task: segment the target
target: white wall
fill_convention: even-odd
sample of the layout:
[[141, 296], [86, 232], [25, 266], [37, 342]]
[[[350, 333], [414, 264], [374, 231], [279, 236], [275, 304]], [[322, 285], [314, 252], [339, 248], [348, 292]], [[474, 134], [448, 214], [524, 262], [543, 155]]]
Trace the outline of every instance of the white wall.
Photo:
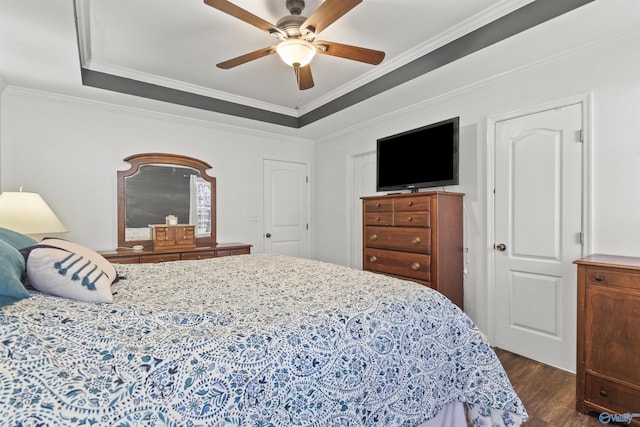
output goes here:
[[[465, 245], [469, 250], [466, 256], [465, 309], [481, 328], [486, 330], [488, 320], [486, 282], [488, 251], [493, 239], [486, 235], [488, 193], [487, 189], [487, 134], [486, 125], [488, 117], [580, 94], [591, 93], [593, 101], [592, 198], [592, 228], [588, 231], [592, 246], [588, 251], [635, 256], [640, 256], [640, 58], [637, 50], [640, 45], [640, 34], [636, 31], [567, 54], [554, 57], [459, 88], [454, 88], [426, 101], [369, 121], [356, 128], [326, 138], [316, 143], [316, 255], [318, 259], [348, 264], [350, 251], [349, 206], [351, 202], [349, 166], [351, 156], [374, 150], [377, 138], [454, 116], [460, 116], [460, 185], [446, 190], [465, 192]], [[465, 67], [473, 67], [477, 58], [469, 57], [441, 69], [431, 75], [414, 80], [398, 90], [412, 93], [433, 91], [447, 73], [461, 75]]]
[[[0, 175], [3, 191], [17, 191], [21, 185], [25, 191], [39, 192], [70, 231], [62, 236], [98, 250], [112, 249], [117, 246], [117, 198], [116, 171], [129, 169], [129, 165], [121, 160], [133, 154], [149, 152], [174, 153], [199, 158], [213, 165], [210, 175], [217, 177], [217, 226], [219, 242], [240, 242], [254, 245], [253, 253], [262, 252], [262, 165], [264, 157], [313, 164], [313, 147], [311, 141], [252, 131], [155, 113], [13, 88], [9, 86], [1, 96]], [[259, 218], [258, 222], [249, 221], [254, 216]]]

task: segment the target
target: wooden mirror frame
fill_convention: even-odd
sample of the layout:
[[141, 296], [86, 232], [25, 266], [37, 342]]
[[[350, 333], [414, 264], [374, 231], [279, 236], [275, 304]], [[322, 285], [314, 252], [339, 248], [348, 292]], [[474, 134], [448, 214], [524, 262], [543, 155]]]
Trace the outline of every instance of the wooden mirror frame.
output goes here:
[[131, 164], [130, 169], [123, 171], [117, 171], [117, 185], [118, 247], [132, 247], [135, 245], [142, 245], [146, 249], [152, 248], [152, 240], [145, 240], [127, 241], [125, 237], [126, 221], [126, 211], [125, 207], [126, 203], [125, 184], [126, 178], [135, 174], [139, 170], [140, 166], [148, 164], [162, 164], [188, 167], [199, 171], [201, 178], [209, 182], [211, 186], [211, 232], [208, 237], [196, 237], [196, 246], [214, 246], [217, 244], [216, 237], [216, 178], [208, 175], [206, 171], [213, 167], [205, 162], [195, 158], [179, 155], [160, 153], [145, 153], [129, 156], [123, 160]]

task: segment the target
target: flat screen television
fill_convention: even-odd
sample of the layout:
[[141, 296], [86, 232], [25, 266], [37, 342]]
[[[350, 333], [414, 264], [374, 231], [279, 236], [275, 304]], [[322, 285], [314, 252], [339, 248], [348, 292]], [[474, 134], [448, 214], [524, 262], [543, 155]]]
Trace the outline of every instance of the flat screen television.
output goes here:
[[459, 180], [459, 116], [386, 137], [377, 140], [377, 191], [381, 192], [393, 190], [409, 190], [416, 192], [419, 188], [436, 187], [451, 185], [457, 185]]

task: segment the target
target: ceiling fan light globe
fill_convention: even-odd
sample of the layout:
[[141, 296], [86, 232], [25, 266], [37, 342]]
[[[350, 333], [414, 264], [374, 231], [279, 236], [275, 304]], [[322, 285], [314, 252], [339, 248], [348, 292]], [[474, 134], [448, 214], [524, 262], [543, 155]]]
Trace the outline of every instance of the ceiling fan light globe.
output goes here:
[[279, 43], [276, 48], [277, 52], [283, 61], [288, 65], [292, 67], [303, 67], [309, 64], [313, 58], [316, 52], [315, 46], [311, 43], [305, 40], [299, 39], [288, 39]]

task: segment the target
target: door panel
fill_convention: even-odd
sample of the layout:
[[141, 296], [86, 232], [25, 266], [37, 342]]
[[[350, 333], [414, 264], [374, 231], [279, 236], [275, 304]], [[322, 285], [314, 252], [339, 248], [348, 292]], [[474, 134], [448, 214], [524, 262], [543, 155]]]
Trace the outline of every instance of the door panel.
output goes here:
[[[513, 151], [511, 193], [513, 211], [512, 216], [513, 223], [512, 238], [513, 256], [550, 259], [559, 260], [560, 220], [559, 186], [560, 154], [562, 136], [560, 131], [549, 131], [541, 129], [525, 133], [510, 143]], [[542, 173], [540, 165], [545, 165]]]
[[576, 271], [573, 261], [582, 256], [582, 247], [578, 238], [582, 230], [582, 143], [577, 137], [582, 127], [582, 105], [576, 104], [511, 119], [496, 123], [495, 159], [495, 243], [505, 245], [496, 249], [494, 261], [495, 280], [494, 307], [495, 346], [555, 366], [575, 372], [576, 308]]
[[264, 222], [265, 226], [264, 241], [265, 252], [306, 258], [310, 257], [308, 221], [309, 204], [307, 174], [307, 165], [299, 163], [270, 160], [264, 160]]
[[560, 307], [558, 303], [560, 302], [560, 278], [556, 276], [551, 276], [514, 271], [511, 274], [510, 286], [511, 304], [511, 317], [513, 326], [521, 328], [529, 332], [545, 334], [551, 337], [559, 335], [558, 323]]

